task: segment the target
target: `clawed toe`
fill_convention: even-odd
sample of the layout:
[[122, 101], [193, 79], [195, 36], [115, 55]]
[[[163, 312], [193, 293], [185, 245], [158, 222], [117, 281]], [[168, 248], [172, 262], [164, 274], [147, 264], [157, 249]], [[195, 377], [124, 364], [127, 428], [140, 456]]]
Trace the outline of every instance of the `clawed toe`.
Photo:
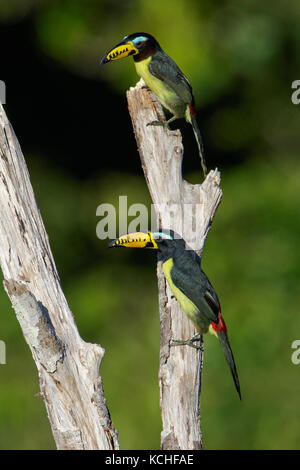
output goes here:
[[165, 127], [165, 122], [156, 120], [157, 121], [154, 121], [147, 123], [147, 126], [160, 126]]
[[201, 345], [198, 346], [193, 344], [194, 342], [199, 341], [200, 341], [201, 337], [201, 335], [197, 334], [191, 338], [187, 340], [172, 340], [174, 341], [170, 342], [170, 346], [174, 346], [185, 345], [192, 347], [196, 349], [201, 349]]

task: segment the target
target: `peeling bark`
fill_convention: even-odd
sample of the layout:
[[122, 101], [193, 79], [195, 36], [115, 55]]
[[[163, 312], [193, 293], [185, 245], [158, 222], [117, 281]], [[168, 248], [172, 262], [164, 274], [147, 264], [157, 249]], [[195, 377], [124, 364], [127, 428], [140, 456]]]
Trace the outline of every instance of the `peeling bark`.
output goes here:
[[51, 251], [48, 238], [34, 195], [25, 161], [14, 133], [0, 103], [0, 262], [4, 277], [4, 287], [11, 301], [25, 338], [30, 348], [38, 370], [41, 393], [45, 403], [55, 441], [58, 449], [119, 449], [117, 433], [113, 425], [105, 400], [102, 381], [99, 375], [99, 367], [105, 351], [100, 345], [87, 343], [80, 338], [72, 313], [69, 308], [61, 287], [59, 278]]

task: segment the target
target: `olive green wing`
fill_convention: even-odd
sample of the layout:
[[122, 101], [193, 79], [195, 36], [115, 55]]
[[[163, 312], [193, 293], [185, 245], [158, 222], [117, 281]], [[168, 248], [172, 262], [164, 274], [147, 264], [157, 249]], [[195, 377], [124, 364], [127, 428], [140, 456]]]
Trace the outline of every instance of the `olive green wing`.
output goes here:
[[194, 99], [191, 85], [187, 78], [184, 75], [177, 65], [167, 54], [162, 51], [158, 51], [152, 58], [149, 64], [149, 70], [152, 75], [161, 80], [172, 89], [173, 89], [180, 98], [184, 103], [194, 105]]
[[211, 291], [210, 284], [208, 287], [205, 274], [203, 278], [201, 269], [196, 264], [189, 266], [189, 271], [180, 270], [173, 266], [170, 272], [170, 277], [173, 285], [168, 281], [173, 292], [185, 312], [192, 320], [195, 324], [199, 326], [202, 332], [206, 332], [211, 322], [218, 323], [218, 315], [220, 311], [220, 306], [216, 296]]

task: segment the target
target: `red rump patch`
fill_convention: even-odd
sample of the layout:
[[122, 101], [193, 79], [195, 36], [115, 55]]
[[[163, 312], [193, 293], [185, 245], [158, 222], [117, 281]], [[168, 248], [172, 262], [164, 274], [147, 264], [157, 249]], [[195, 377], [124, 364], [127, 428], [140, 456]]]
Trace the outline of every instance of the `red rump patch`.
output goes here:
[[227, 330], [227, 328], [224, 320], [220, 312], [218, 316], [219, 322], [217, 324], [213, 322], [211, 322], [212, 328], [217, 332], [226, 332]]
[[194, 107], [191, 105], [189, 105], [189, 108], [191, 115], [196, 115], [196, 111]]

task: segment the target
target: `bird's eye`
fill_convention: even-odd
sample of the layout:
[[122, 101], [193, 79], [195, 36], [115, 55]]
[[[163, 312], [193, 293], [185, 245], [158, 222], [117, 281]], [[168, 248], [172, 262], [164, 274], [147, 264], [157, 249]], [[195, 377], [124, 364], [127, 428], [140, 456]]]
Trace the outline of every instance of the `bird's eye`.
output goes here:
[[140, 46], [142, 43], [142, 41], [139, 41], [135, 44], [138, 46]]

